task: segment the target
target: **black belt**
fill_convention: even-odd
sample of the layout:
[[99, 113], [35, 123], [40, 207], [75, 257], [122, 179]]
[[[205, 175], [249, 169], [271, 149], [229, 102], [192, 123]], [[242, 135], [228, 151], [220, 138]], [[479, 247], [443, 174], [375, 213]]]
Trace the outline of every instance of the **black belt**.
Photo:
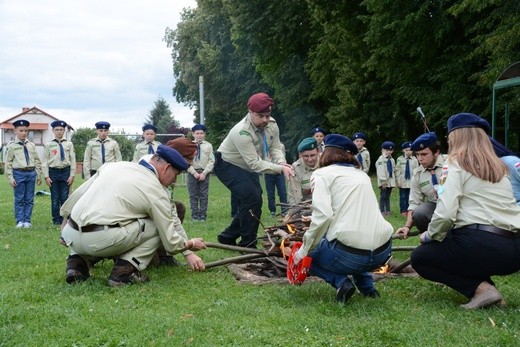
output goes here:
[[59, 171], [70, 170], [70, 166], [66, 166], [68, 167], [57, 168], [59, 167], [49, 167], [49, 170], [54, 170]]
[[91, 224], [84, 226], [80, 228], [76, 222], [70, 218], [69, 218], [68, 222], [70, 226], [76, 230], [83, 232], [83, 233], [101, 231], [110, 228], [115, 228], [120, 226], [118, 224], [110, 225], [103, 225]]
[[347, 246], [336, 240], [336, 247], [341, 249], [347, 252], [352, 253], [358, 255], [364, 255], [377, 254], [387, 249], [391, 244], [391, 238], [390, 240], [386, 242], [386, 243], [374, 250], [373, 251], [369, 250], [359, 249], [348, 246]]
[[479, 230], [487, 232], [505, 237], [510, 239], [519, 238], [520, 236], [518, 232], [514, 232], [496, 227], [492, 225], [472, 224], [471, 225], [467, 225], [460, 228], [465, 228], [473, 230]]
[[26, 168], [15, 168], [12, 170], [21, 171], [33, 171], [36, 169], [33, 167], [28, 167]]

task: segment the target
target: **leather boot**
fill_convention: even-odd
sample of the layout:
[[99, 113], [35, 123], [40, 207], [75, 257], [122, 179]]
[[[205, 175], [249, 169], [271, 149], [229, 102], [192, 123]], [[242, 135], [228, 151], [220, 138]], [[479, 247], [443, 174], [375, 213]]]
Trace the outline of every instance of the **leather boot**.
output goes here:
[[462, 308], [467, 309], [474, 309], [485, 308], [497, 304], [505, 303], [502, 296], [498, 290], [493, 286], [486, 281], [480, 283], [476, 290], [474, 295], [471, 300], [467, 304], [461, 305]]
[[90, 277], [89, 268], [87, 262], [80, 255], [74, 254], [76, 255], [71, 255], [67, 257], [66, 278], [66, 283], [71, 284], [81, 282], [86, 280]]
[[114, 287], [121, 286], [127, 284], [139, 283], [143, 283], [148, 281], [148, 276], [141, 274], [139, 270], [134, 267], [131, 263], [127, 261], [122, 259], [118, 259], [112, 270], [107, 283], [109, 286]]

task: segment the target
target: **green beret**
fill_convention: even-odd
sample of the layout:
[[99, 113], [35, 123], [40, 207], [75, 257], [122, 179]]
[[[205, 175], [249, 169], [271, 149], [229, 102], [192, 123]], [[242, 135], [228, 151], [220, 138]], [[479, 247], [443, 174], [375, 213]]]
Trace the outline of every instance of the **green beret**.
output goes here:
[[304, 139], [299, 143], [298, 148], [298, 152], [300, 153], [308, 150], [312, 150], [317, 148], [317, 142], [313, 137], [309, 137]]

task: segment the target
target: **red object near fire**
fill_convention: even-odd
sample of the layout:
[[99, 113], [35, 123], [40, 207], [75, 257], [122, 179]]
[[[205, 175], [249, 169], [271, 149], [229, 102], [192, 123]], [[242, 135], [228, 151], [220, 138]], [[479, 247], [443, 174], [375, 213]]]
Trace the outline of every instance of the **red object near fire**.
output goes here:
[[294, 265], [294, 255], [297, 250], [302, 246], [302, 242], [294, 242], [288, 262], [287, 269], [287, 277], [290, 283], [298, 285], [302, 284], [306, 279], [310, 269], [311, 261], [312, 263], [312, 258], [308, 256], [304, 257], [297, 265]]

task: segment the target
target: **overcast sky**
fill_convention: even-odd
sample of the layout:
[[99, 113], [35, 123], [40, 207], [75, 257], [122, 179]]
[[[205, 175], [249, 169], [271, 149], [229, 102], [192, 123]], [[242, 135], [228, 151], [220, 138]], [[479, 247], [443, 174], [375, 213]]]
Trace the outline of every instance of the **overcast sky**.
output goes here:
[[196, 7], [196, 0], [44, 0], [0, 0], [0, 122], [22, 112], [22, 108], [35, 106], [52, 115], [67, 122], [75, 128], [84, 127], [94, 127], [95, 122], [102, 120], [112, 123], [111, 131], [124, 129], [127, 133], [141, 132], [141, 127], [159, 96], [163, 97], [169, 104], [175, 118], [184, 126], [190, 127], [193, 123], [193, 111], [176, 103], [172, 95], [173, 79], [171, 52], [163, 40], [166, 27], [175, 29], [183, 7]]

